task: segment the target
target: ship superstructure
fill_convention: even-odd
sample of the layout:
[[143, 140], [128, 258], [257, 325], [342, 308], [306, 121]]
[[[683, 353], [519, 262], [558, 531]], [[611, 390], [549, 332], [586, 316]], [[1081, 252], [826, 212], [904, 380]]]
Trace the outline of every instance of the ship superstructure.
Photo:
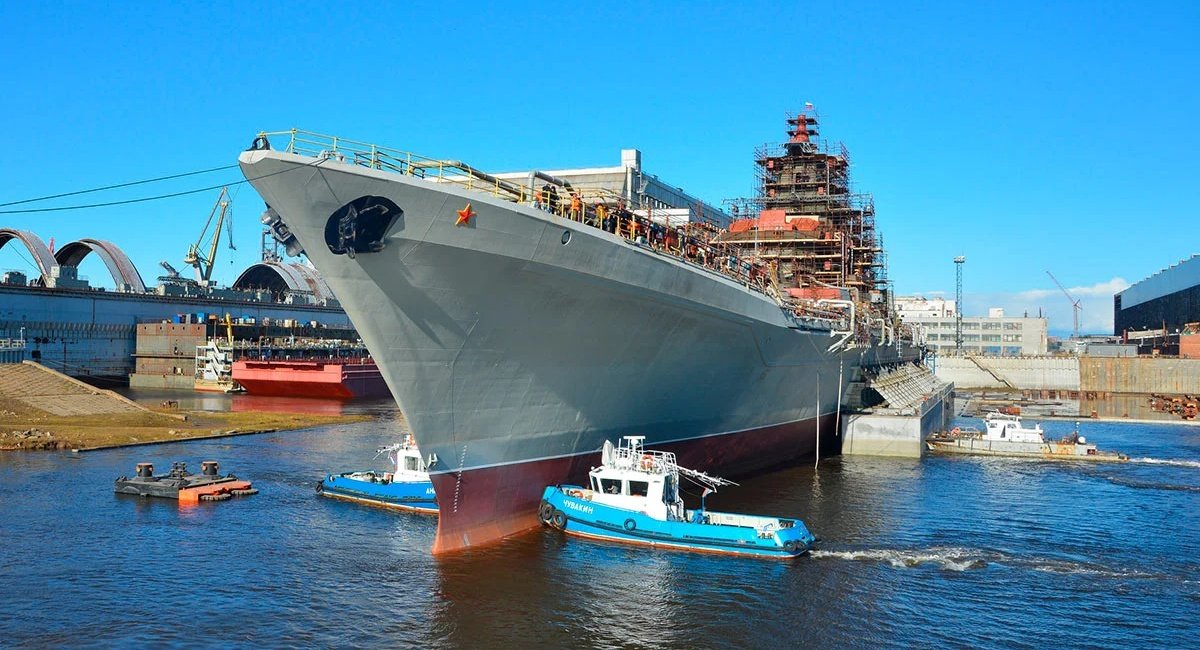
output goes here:
[[810, 105], [804, 111], [787, 117], [787, 141], [779, 145], [764, 145], [755, 152], [757, 192], [755, 197], [728, 201], [737, 220], [717, 240], [736, 247], [746, 256], [771, 267], [783, 291], [791, 298], [812, 303], [823, 298], [846, 298], [854, 300], [869, 319], [882, 319], [890, 326], [894, 324], [886, 273], [886, 258], [876, 229], [874, 201], [870, 195], [853, 191], [850, 153], [842, 143], [825, 141], [819, 137], [819, 115]]
[[605, 440], [635, 433], [694, 469], [739, 475], [813, 453], [818, 435], [833, 437], [845, 389], [858, 368], [911, 359], [915, 352], [879, 323], [868, 322], [852, 300], [799, 301], [781, 293], [770, 269], [716, 238], [720, 227], [700, 219], [672, 223], [670, 210], [685, 210], [689, 205], [640, 204], [634, 189], [590, 188], [534, 171], [522, 182], [497, 178], [458, 161], [441, 161], [343, 139], [291, 131], [261, 135], [239, 159], [244, 173], [280, 220], [272, 226], [291, 250], [303, 249], [353, 320], [425, 452], [441, 509], [435, 552], [476, 545], [537, 525], [536, 508], [544, 486], [584, 479]]

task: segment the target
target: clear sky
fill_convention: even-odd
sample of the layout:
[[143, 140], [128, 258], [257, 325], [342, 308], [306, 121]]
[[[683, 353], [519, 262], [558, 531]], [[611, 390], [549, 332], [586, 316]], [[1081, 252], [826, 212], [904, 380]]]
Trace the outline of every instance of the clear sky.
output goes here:
[[[307, 129], [447, 158], [495, 171], [618, 164], [620, 148], [640, 148], [645, 169], [710, 201], [752, 193], [754, 146], [783, 139], [784, 114], [812, 101], [821, 113], [823, 135], [844, 141], [852, 153], [857, 190], [873, 192], [895, 286], [899, 294], [954, 292], [954, 255], [965, 255], [966, 312], [1046, 310], [1053, 329], [1070, 328], [1070, 307], [1045, 274], [1048, 268], [1084, 302], [1084, 328], [1101, 332], [1112, 325], [1111, 293], [1195, 252], [1200, 100], [1200, 2], [536, 3], [499, 7], [486, 3], [172, 3], [78, 4], [0, 2], [0, 49], [5, 155], [0, 156], [0, 203], [229, 164], [259, 130]], [[0, 226], [28, 229], [60, 244], [86, 236], [118, 242], [151, 282], [161, 258], [179, 266], [218, 196], [215, 191], [175, 199], [108, 208], [36, 214], [0, 214]], [[227, 283], [257, 258], [261, 200], [245, 185], [235, 188], [235, 251], [220, 250], [217, 276]], [[197, 188], [241, 179], [232, 171], [1, 210], [117, 200]], [[0, 251], [0, 269], [29, 267], [12, 245]], [[110, 284], [97, 260], [89, 259], [82, 271], [96, 284]]]

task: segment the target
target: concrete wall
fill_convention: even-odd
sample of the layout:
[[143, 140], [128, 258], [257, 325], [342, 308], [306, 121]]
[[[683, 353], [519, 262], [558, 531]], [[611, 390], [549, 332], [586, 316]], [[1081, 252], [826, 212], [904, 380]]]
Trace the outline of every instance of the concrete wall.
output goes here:
[[163, 389], [172, 390], [195, 390], [195, 376], [135, 374], [131, 374], [129, 378], [129, 384], [131, 388]]
[[948, 429], [954, 413], [953, 386], [948, 385], [938, 394], [925, 401], [922, 405], [918, 415], [901, 415], [884, 412], [852, 414], [844, 417], [842, 425], [842, 454], [849, 455], [887, 456], [917, 458], [924, 453], [924, 441], [931, 433]]
[[1080, 380], [1082, 390], [1109, 393], [1145, 393], [1200, 394], [1200, 359], [1162, 358], [1145, 357], [1131, 358], [1108, 358], [1082, 357], [1080, 361]]
[[1079, 359], [1075, 357], [948, 357], [939, 356], [933, 363], [935, 373], [941, 380], [953, 383], [956, 387], [964, 389], [1020, 389], [1080, 390], [1080, 372]]

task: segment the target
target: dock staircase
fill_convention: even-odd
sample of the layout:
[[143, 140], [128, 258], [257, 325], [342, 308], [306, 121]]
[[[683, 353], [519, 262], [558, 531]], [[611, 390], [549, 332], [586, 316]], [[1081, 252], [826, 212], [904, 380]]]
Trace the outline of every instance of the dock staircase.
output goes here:
[[923, 365], [915, 363], [905, 363], [882, 368], [872, 377], [868, 379], [867, 386], [875, 390], [884, 400], [883, 408], [902, 410], [918, 407], [929, 398], [943, 394], [951, 385], [937, 378], [931, 370]]
[[111, 391], [99, 389], [33, 362], [25, 361], [18, 364], [0, 364], [0, 402], [14, 401], [56, 416], [135, 413], [148, 410]]

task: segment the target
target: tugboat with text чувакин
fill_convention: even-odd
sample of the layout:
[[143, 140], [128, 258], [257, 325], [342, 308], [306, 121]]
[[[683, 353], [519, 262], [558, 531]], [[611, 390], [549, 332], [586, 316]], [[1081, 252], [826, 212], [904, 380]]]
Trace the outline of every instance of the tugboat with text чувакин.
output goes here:
[[[590, 486], [560, 485], [545, 488], [538, 515], [544, 524], [574, 535], [612, 541], [684, 550], [788, 559], [801, 555], [810, 549], [815, 540], [802, 521], [796, 519], [714, 512], [705, 510], [702, 499], [720, 487], [736, 483], [677, 465], [674, 453], [643, 450], [644, 436], [626, 436], [617, 448], [609, 441], [604, 442], [601, 465], [589, 472]], [[686, 510], [681, 495], [681, 478], [703, 488], [701, 508]]]

